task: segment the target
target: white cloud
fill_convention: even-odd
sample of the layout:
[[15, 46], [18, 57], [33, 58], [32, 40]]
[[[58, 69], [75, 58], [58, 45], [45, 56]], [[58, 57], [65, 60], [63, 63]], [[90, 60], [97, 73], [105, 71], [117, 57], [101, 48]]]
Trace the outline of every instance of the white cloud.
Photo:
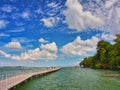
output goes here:
[[13, 30], [9, 30], [9, 32], [11, 32], [16, 33], [25, 31], [25, 29], [23, 28], [18, 28], [20, 29]]
[[66, 16], [66, 23], [67, 23], [69, 28], [74, 29], [78, 30], [76, 31], [81, 31], [86, 29], [89, 28], [98, 28], [102, 26], [103, 24], [104, 26], [104, 20], [103, 22], [102, 18], [96, 17], [98, 16], [92, 15], [93, 14], [89, 11], [83, 11], [83, 7], [82, 6], [79, 2], [78, 0], [67, 0], [66, 5], [68, 7], [66, 11], [64, 11], [64, 15]]
[[10, 66], [11, 64], [7, 62], [1, 61], [0, 62], [0, 66]]
[[0, 33], [0, 37], [9, 37], [10, 35], [4, 33]]
[[109, 24], [111, 27], [109, 29], [110, 32], [114, 34], [120, 33], [120, 7], [118, 8], [114, 8], [112, 11], [111, 21], [108, 22], [111, 24]]
[[41, 43], [47, 43], [48, 41], [42, 38], [40, 38], [39, 41]]
[[29, 18], [30, 17], [30, 13], [28, 11], [24, 11], [21, 16], [23, 17], [21, 18]]
[[58, 7], [58, 5], [56, 3], [52, 2], [46, 5], [49, 7], [53, 7], [54, 8]]
[[105, 4], [105, 8], [109, 8], [113, 6], [116, 2], [117, 1], [119, 0], [106, 0]]
[[102, 32], [101, 39], [106, 40], [108, 41], [113, 40], [115, 39], [115, 35], [111, 34], [103, 33]]
[[[104, 17], [106, 20], [105, 20], [105, 26], [104, 26], [105, 28], [103, 28], [106, 32], [110, 32], [111, 34], [117, 34], [120, 33], [120, 25], [119, 25], [120, 24], [120, 7], [116, 7], [117, 6], [117, 2], [114, 3], [111, 7], [107, 9], [107, 16], [104, 16]], [[116, 4], [114, 5], [114, 4]], [[116, 6], [115, 5], [116, 5]]]
[[18, 49], [22, 49], [22, 47], [20, 43], [18, 42], [13, 41], [8, 43], [3, 47], [9, 48]]
[[82, 39], [78, 36], [74, 41], [69, 43], [62, 47], [61, 51], [63, 51], [61, 52], [67, 55], [78, 56], [86, 56], [87, 54], [88, 53], [97, 51], [96, 50], [97, 42], [100, 40], [98, 38], [93, 36], [91, 39], [84, 40], [80, 40]]
[[114, 34], [107, 33], [103, 32], [102, 34], [97, 34], [96, 37], [100, 39], [98, 40], [104, 40], [111, 43], [112, 44], [116, 43], [114, 41], [114, 40], [116, 37], [116, 35]]
[[43, 50], [44, 50], [57, 53], [58, 50], [55, 42], [48, 44], [41, 44], [40, 48]]
[[47, 18], [44, 18], [40, 20], [44, 23], [45, 26], [49, 27], [53, 27], [55, 23], [55, 18], [51, 17]]
[[21, 53], [21, 55], [20, 56], [8, 54], [5, 52], [1, 50], [0, 51], [0, 55], [4, 57], [16, 60], [44, 60], [42, 59], [48, 60], [52, 60], [56, 58], [57, 58], [57, 50], [58, 52], [57, 46], [55, 42], [54, 42], [47, 44], [43, 44], [38, 48], [31, 50], [26, 51], [28, 52]]
[[[89, 30], [87, 29], [92, 28], [93, 31], [95, 29], [93, 28], [100, 30], [113, 34], [117, 34], [120, 33], [120, 6], [119, 8], [120, 4], [120, 1], [118, 0], [108, 0], [104, 1], [100, 0], [92, 0], [89, 2], [84, 2], [84, 0], [67, 0], [66, 5], [68, 7], [65, 11], [64, 14], [66, 17], [65, 19], [67, 24], [70, 29], [77, 29], [75, 30], [80, 31]], [[85, 3], [82, 3], [83, 2]]]
[[10, 57], [10, 55], [1, 50], [0, 51], [0, 56], [2, 56], [8, 58]]
[[7, 27], [5, 26], [9, 23], [8, 22], [4, 20], [0, 20], [0, 29], [5, 28], [3, 27]]
[[3, 5], [5, 6], [1, 7], [1, 10], [9, 13], [12, 12], [13, 8], [12, 6], [8, 5]]
[[16, 42], [25, 43], [34, 42], [35, 40], [34, 39], [30, 39], [23, 37], [15, 37], [17, 38], [12, 38], [11, 42], [12, 41]]
[[34, 11], [39, 14], [44, 12], [41, 10], [43, 9], [39, 8], [36, 10]]

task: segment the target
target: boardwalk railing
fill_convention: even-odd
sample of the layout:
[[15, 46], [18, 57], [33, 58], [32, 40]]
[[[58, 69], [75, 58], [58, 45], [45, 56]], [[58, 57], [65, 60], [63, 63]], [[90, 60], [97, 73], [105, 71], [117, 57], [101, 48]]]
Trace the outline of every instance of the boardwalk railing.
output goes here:
[[38, 72], [30, 73], [26, 74], [16, 75], [17, 76], [7, 78], [7, 74], [6, 77], [6, 79], [5, 80], [1, 80], [0, 83], [0, 90], [7, 90], [14, 87], [19, 84], [29, 79], [29, 78], [33, 78], [32, 77], [45, 74], [59, 70], [59, 68], [51, 68], [53, 69], [48, 69]]
[[23, 69], [9, 69], [11, 70], [6, 69], [0, 70], [0, 81], [2, 80], [6, 80], [4, 79], [14, 77], [16, 76], [24, 74], [27, 74], [35, 72], [39, 72], [47, 69], [48, 68], [25, 68]]

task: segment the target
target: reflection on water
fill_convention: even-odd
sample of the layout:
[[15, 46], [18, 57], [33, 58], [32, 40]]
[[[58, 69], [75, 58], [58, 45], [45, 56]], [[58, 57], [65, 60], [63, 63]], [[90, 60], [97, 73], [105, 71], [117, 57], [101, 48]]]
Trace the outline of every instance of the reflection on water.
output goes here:
[[83, 69], [85, 68], [64, 68], [56, 72], [43, 76], [35, 78], [31, 80], [30, 80], [24, 84], [23, 84], [19, 86], [18, 86], [16, 90], [120, 90], [120, 79], [116, 78], [106, 77], [102, 77], [103, 74], [108, 73], [120, 73], [120, 71], [103, 70]]

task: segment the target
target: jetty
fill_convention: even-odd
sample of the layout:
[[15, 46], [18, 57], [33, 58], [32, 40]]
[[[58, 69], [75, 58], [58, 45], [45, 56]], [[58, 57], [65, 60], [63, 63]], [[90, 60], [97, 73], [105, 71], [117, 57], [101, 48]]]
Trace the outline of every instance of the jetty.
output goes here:
[[102, 76], [107, 77], [115, 77], [120, 78], [120, 74], [105, 74]]
[[29, 79], [40, 76], [41, 75], [43, 75], [54, 72], [59, 70], [61, 68], [50, 68], [52, 69], [48, 69], [38, 72], [36, 72], [28, 74], [24, 74], [16, 76], [14, 76], [10, 78], [6, 78], [5, 80], [1, 80], [0, 83], [0, 90], [15, 90], [15, 87], [20, 84], [27, 81]]

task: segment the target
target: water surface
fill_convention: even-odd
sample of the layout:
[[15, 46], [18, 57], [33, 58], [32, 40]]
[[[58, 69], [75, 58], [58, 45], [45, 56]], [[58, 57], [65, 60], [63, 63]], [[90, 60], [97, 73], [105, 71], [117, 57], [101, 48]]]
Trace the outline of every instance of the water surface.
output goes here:
[[108, 73], [120, 73], [120, 71], [103, 70], [86, 69], [82, 68], [77, 68], [73, 67], [75, 68], [64, 68], [56, 72], [43, 76], [38, 77], [28, 81], [25, 83], [17, 87], [16, 90], [120, 90], [120, 78], [103, 77], [102, 76], [103, 74]]

